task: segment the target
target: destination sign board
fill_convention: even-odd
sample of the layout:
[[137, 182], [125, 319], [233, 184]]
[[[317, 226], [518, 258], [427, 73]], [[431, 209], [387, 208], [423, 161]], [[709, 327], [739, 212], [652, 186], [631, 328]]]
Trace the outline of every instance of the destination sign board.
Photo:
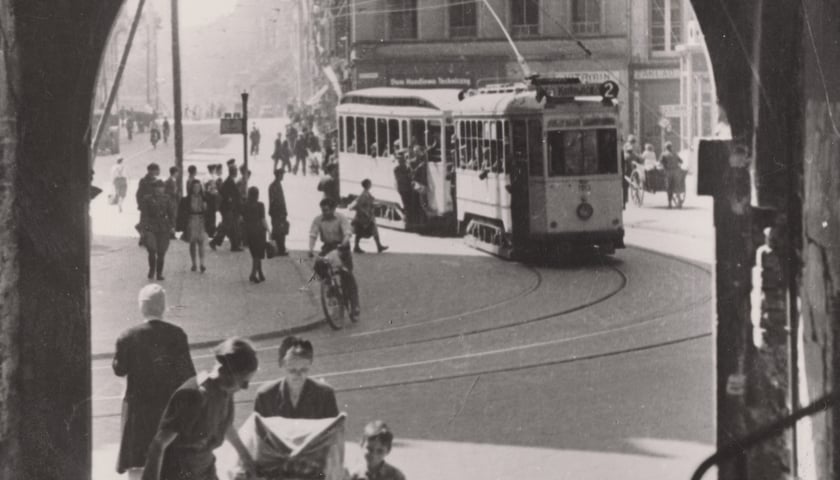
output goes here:
[[596, 96], [611, 100], [618, 97], [619, 86], [615, 82], [610, 80], [598, 83], [588, 83], [572, 82], [567, 79], [560, 79], [563, 81], [551, 81], [551, 79], [538, 79], [534, 82], [537, 87], [537, 100], [539, 101], [544, 97], [555, 100], [560, 99], [570, 99], [575, 97]]

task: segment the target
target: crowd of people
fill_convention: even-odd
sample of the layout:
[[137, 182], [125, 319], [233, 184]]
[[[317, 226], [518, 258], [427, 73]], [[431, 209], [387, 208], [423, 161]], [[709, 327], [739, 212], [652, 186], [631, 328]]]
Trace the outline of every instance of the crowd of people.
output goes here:
[[[117, 340], [112, 364], [114, 373], [127, 381], [122, 411], [122, 430], [116, 470], [121, 474], [128, 473], [131, 480], [217, 480], [214, 451], [226, 440], [233, 446], [250, 479], [257, 477], [256, 462], [242, 441], [234, 424], [234, 394], [248, 388], [259, 366], [257, 351], [248, 340], [236, 337], [225, 340], [214, 349], [215, 365], [210, 371], [197, 373], [190, 356], [187, 336], [181, 328], [164, 320], [167, 293], [159, 284], [150, 284], [141, 289], [138, 297], [139, 309], [144, 321], [122, 333]], [[311, 342], [297, 337], [286, 337], [278, 347], [278, 365], [285, 376], [263, 385], [257, 393], [252, 410], [263, 417], [283, 417], [293, 419], [320, 419], [336, 417], [339, 413], [335, 392], [329, 385], [309, 378], [314, 359], [314, 348]], [[345, 469], [344, 476], [349, 480], [404, 480], [404, 474], [384, 460], [393, 446], [393, 434], [384, 422], [377, 420], [365, 425], [361, 444], [366, 464], [353, 471]]]
[[657, 157], [653, 144], [646, 143], [643, 150], [639, 153], [636, 137], [629, 134], [622, 150], [623, 165], [625, 178], [623, 186], [625, 206], [628, 200], [629, 192], [629, 185], [628, 180], [633, 171], [638, 171], [643, 185], [647, 174], [653, 170], [663, 170], [668, 200], [668, 209], [676, 202], [675, 193], [675, 187], [680, 180], [683, 161], [673, 149], [671, 142], [665, 142], [661, 156]]

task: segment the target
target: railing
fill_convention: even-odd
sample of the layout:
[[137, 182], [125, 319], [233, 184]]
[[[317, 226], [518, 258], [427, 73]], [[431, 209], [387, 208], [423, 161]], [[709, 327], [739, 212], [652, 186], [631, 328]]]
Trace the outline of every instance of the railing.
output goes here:
[[512, 35], [515, 37], [520, 37], [535, 36], [539, 34], [539, 24], [522, 24], [520, 25], [513, 25], [510, 30]]
[[725, 461], [735, 459], [739, 479], [748, 479], [746, 451], [759, 445], [793, 427], [801, 419], [821, 412], [840, 405], [840, 391], [835, 391], [820, 398], [803, 408], [798, 410], [735, 441], [719, 449], [700, 464], [692, 476], [690, 480], [701, 480], [705, 474], [712, 466], [719, 465]]
[[476, 26], [472, 25], [465, 26], [450, 26], [449, 31], [451, 38], [469, 38], [477, 36], [477, 30]]
[[601, 23], [598, 19], [594, 21], [576, 21], [572, 22], [572, 29], [573, 33], [577, 34], [590, 35], [599, 34], [601, 29]]

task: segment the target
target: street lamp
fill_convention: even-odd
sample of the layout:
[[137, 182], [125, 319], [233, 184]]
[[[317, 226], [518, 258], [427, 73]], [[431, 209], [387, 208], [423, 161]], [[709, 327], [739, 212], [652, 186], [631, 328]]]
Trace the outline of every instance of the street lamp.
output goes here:
[[248, 186], [248, 177], [247, 173], [249, 172], [248, 159], [248, 131], [247, 127], [248, 121], [248, 109], [247, 109], [249, 94], [245, 90], [241, 93], [242, 105], [242, 123], [243, 145], [243, 156], [244, 160], [243, 165], [244, 165], [243, 180], [245, 187], [247, 193]]

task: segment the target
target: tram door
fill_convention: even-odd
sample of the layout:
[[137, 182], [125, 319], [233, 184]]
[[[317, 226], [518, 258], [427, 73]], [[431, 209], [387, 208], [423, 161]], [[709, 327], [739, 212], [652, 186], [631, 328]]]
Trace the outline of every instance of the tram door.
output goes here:
[[529, 192], [528, 186], [529, 180], [529, 166], [527, 142], [527, 128], [524, 120], [515, 120], [511, 122], [512, 134], [513, 158], [509, 169], [511, 185], [511, 211], [514, 241], [516, 245], [526, 240], [530, 231]]

